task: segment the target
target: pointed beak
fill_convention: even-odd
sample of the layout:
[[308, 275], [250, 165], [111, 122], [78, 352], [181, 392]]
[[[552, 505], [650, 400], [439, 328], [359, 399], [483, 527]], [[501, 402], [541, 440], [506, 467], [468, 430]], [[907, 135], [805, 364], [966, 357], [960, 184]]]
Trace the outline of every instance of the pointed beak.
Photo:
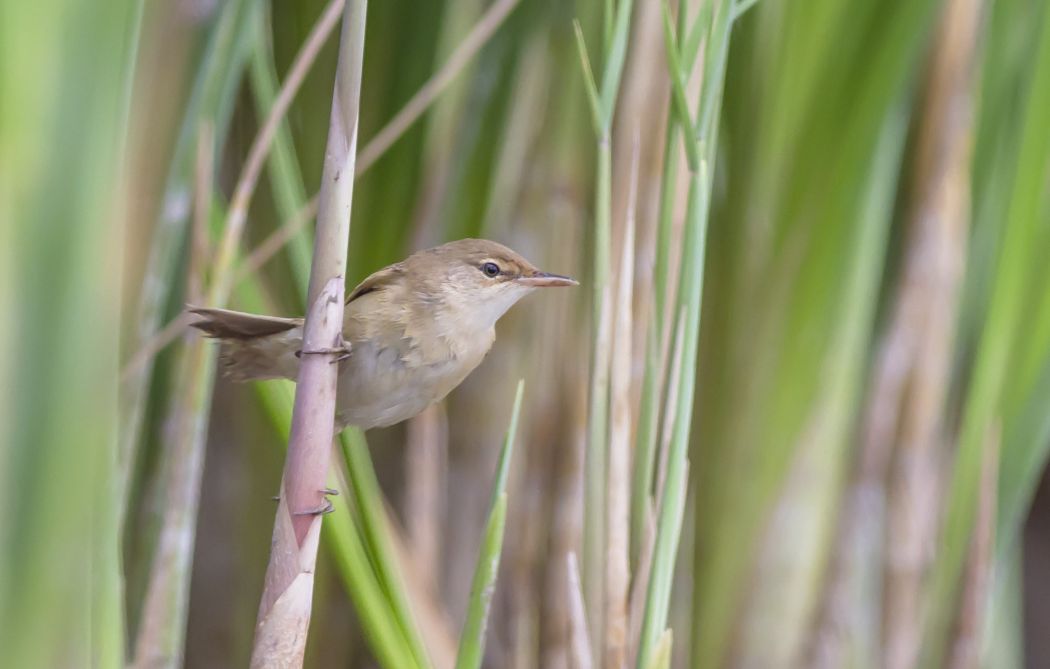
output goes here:
[[531, 274], [517, 278], [515, 282], [532, 287], [565, 287], [578, 285], [577, 281], [569, 277], [540, 271], [536, 271]]

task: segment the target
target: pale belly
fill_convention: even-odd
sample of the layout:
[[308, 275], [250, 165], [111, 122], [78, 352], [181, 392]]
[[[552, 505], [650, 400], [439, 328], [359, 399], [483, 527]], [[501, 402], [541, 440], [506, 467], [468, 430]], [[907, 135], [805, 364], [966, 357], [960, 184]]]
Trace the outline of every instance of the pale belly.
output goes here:
[[353, 346], [350, 358], [340, 364], [336, 417], [337, 428], [354, 425], [366, 430], [395, 424], [417, 415], [432, 403], [441, 400], [454, 388], [481, 362], [487, 349], [455, 358], [450, 358], [424, 364], [407, 365], [402, 358], [401, 352], [395, 348], [380, 348], [371, 342]]

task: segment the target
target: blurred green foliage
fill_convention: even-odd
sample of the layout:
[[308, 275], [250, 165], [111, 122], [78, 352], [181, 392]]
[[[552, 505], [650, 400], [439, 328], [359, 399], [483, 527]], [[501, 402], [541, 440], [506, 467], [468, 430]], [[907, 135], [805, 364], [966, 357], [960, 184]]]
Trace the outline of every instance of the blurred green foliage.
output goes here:
[[117, 369], [121, 317], [122, 241], [127, 222], [124, 209], [129, 83], [136, 55], [140, 4], [120, 1], [97, 6], [50, 0], [29, 5], [5, 3], [0, 10], [0, 229], [1, 303], [5, 315], [0, 326], [0, 386], [3, 390], [0, 463], [0, 638], [11, 666], [118, 666], [123, 660], [124, 632], [122, 610], [117, 453]]
[[[418, 564], [406, 530], [408, 459], [419, 454], [402, 428], [344, 436], [331, 479], [343, 492], [325, 526], [309, 662], [316, 666], [443, 666], [453, 661], [459, 629], [471, 611], [471, 666], [571, 666], [564, 553], [581, 550], [595, 660], [603, 653], [601, 630], [609, 399], [599, 371], [603, 289], [619, 275], [633, 133], [641, 146], [633, 316], [631, 565], [637, 585], [647, 554], [654, 569], [633, 618], [643, 649], [636, 666], [805, 666], [818, 665], [842, 573], [856, 577], [839, 649], [854, 667], [883, 666], [873, 648], [892, 645], [893, 511], [914, 498], [895, 494], [912, 445], [891, 434], [884, 467], [868, 467], [867, 430], [912, 248], [916, 205], [929, 185], [922, 150], [928, 128], [959, 124], [966, 157], [953, 191], [961, 194], [958, 311], [936, 342], [949, 361], [944, 391], [932, 408], [939, 436], [922, 445], [934, 466], [922, 487], [936, 502], [915, 595], [916, 645], [906, 666], [938, 666], [956, 652], [973, 583], [973, 533], [989, 442], [998, 469], [992, 557], [976, 566], [996, 577], [976, 598], [986, 666], [1019, 666], [1023, 660], [1020, 605], [1027, 578], [1047, 578], [1042, 570], [1020, 570], [1021, 528], [1046, 465], [1050, 420], [1050, 8], [1040, 0], [739, 1], [699, 0], [677, 5], [619, 2], [521, 2], [429, 110], [359, 181], [354, 197], [349, 283], [426, 244], [483, 235], [507, 242], [544, 267], [587, 279], [575, 295], [535, 296], [509, 313], [491, 357], [447, 402], [447, 445], [430, 480], [438, 491], [425, 519], [440, 538], [440, 564]], [[0, 4], [0, 310], [0, 644], [11, 667], [124, 665], [139, 632], [180, 434], [170, 423], [185, 389], [178, 370], [191, 340], [180, 338], [141, 368], [124, 365], [180, 312], [187, 298], [195, 160], [202, 126], [212, 127], [215, 150], [209, 234], [215, 239], [248, 147], [324, 2], [40, 2]], [[289, 383], [237, 387], [215, 384], [192, 570], [170, 585], [189, 597], [189, 614], [169, 621], [187, 666], [239, 665], [247, 661], [281, 456], [292, 399]], [[490, 4], [481, 0], [370, 4], [360, 135], [363, 147], [444, 63]], [[328, 125], [336, 44], [330, 39], [281, 126], [248, 219], [245, 254], [302, 210], [318, 186]], [[237, 284], [232, 308], [283, 314], [301, 314], [311, 245], [309, 225], [270, 262]], [[974, 64], [957, 103], [970, 112], [928, 120], [927, 100], [946, 85], [933, 65], [947, 7], [977, 12], [977, 39], [953, 41]], [[869, 553], [849, 554], [849, 517], [858, 483], [876, 482]], [[470, 588], [481, 544], [499, 553], [490, 525], [507, 528], [491, 607]], [[496, 467], [518, 377], [526, 378], [513, 468]], [[574, 17], [597, 79], [591, 92], [579, 69]], [[893, 410], [904, 417], [920, 406], [910, 384]], [[920, 360], [901, 373], [920, 384]]]

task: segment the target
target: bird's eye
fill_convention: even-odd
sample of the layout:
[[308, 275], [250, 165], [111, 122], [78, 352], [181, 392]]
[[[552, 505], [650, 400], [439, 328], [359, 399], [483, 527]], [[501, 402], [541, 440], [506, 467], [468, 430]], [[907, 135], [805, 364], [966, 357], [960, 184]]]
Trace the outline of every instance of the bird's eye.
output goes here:
[[492, 262], [487, 262], [482, 264], [480, 270], [487, 276], [491, 278], [498, 276], [500, 273], [500, 269], [498, 265]]

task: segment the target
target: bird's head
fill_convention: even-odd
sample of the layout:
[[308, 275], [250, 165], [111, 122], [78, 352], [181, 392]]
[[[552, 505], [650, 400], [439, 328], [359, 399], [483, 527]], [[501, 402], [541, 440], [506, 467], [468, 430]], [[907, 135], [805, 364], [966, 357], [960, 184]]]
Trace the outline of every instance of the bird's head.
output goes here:
[[424, 298], [437, 299], [462, 311], [472, 313], [479, 321], [492, 325], [517, 301], [537, 288], [573, 286], [578, 285], [572, 278], [542, 271], [511, 249], [495, 242], [477, 239], [463, 239], [415, 254], [406, 261], [407, 271], [418, 276], [426, 276]]

